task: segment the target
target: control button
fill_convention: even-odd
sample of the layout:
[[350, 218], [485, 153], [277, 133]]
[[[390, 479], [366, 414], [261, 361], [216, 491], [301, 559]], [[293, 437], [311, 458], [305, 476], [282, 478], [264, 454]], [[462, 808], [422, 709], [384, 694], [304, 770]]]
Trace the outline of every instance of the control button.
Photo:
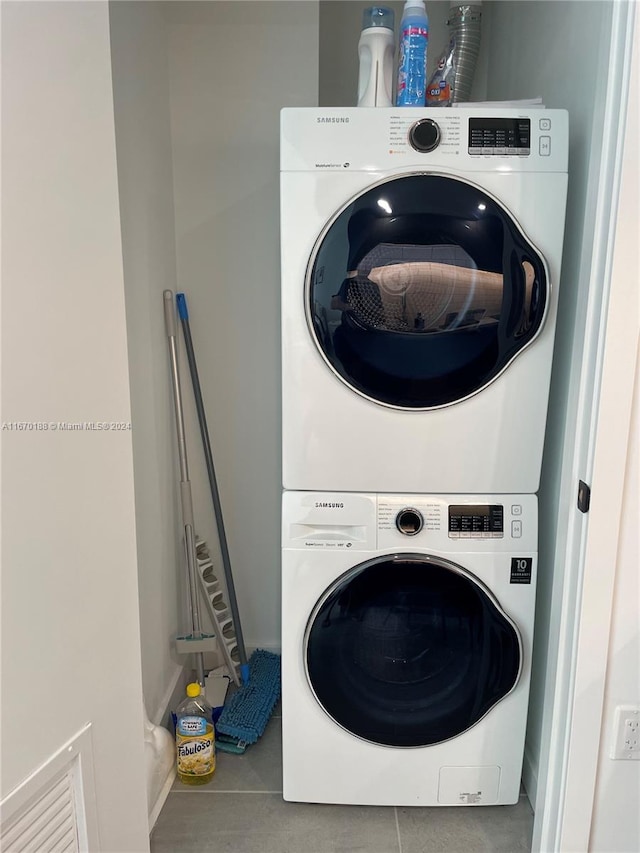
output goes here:
[[398, 513], [396, 517], [396, 528], [403, 534], [409, 536], [415, 535], [422, 530], [424, 522], [422, 514], [417, 510], [413, 508], [405, 508]]
[[427, 153], [434, 150], [439, 144], [441, 139], [440, 129], [436, 122], [431, 119], [427, 118], [420, 120], [413, 125], [409, 132], [409, 141], [413, 148], [422, 153]]
[[551, 119], [549, 118], [541, 118], [539, 121], [539, 126], [540, 130], [547, 131], [551, 130]]
[[515, 516], [520, 516], [522, 513], [522, 506], [518, 504], [511, 506], [511, 514]]
[[539, 140], [539, 152], [540, 156], [550, 156], [551, 150], [551, 137], [547, 136], [541, 136]]
[[512, 538], [522, 538], [522, 520], [512, 520], [511, 525], [511, 532]]

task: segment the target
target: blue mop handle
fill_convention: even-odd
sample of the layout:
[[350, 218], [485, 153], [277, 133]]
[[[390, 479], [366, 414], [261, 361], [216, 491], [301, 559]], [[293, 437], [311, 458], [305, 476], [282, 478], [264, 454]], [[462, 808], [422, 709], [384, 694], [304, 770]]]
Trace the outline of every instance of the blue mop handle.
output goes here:
[[176, 301], [180, 320], [189, 320], [188, 309], [185, 294], [180, 292], [176, 296]]
[[235, 630], [239, 660], [239, 672], [243, 685], [249, 682], [249, 667], [238, 608], [220, 499], [217, 484], [204, 407], [190, 329], [186, 295], [181, 292], [176, 294], [176, 303], [184, 334], [184, 341], [192, 383], [197, 412], [215, 516], [224, 572], [232, 618]]

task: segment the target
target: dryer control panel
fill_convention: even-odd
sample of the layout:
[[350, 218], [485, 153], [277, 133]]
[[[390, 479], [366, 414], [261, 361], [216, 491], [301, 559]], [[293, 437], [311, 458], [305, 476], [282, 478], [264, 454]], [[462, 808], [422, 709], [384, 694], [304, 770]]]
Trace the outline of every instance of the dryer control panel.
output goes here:
[[536, 107], [500, 108], [482, 106], [478, 107], [328, 108], [284, 108], [281, 114], [281, 170], [319, 172], [376, 171], [440, 168], [474, 172], [490, 171], [513, 172], [566, 172], [568, 164], [568, 116], [566, 111]]

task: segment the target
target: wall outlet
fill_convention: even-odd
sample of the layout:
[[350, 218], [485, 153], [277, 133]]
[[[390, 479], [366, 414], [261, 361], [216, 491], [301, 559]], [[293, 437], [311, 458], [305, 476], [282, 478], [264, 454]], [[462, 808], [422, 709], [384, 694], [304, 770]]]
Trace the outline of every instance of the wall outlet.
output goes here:
[[640, 760], [640, 706], [622, 705], [615, 708], [613, 740], [610, 755], [611, 759], [621, 759], [625, 760], [632, 759]]

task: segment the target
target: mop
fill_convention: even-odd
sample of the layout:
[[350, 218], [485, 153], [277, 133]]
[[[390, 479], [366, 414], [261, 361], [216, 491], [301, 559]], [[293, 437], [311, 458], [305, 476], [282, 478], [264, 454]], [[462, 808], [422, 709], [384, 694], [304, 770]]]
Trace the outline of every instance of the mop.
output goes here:
[[242, 684], [226, 703], [216, 723], [217, 743], [221, 751], [243, 752], [247, 745], [255, 743], [263, 733], [280, 694], [280, 656], [259, 648], [247, 660], [230, 560], [206, 417], [191, 334], [186, 296], [180, 292], [176, 298], [191, 378], [216, 522], [227, 591], [236, 637], [240, 674]]

